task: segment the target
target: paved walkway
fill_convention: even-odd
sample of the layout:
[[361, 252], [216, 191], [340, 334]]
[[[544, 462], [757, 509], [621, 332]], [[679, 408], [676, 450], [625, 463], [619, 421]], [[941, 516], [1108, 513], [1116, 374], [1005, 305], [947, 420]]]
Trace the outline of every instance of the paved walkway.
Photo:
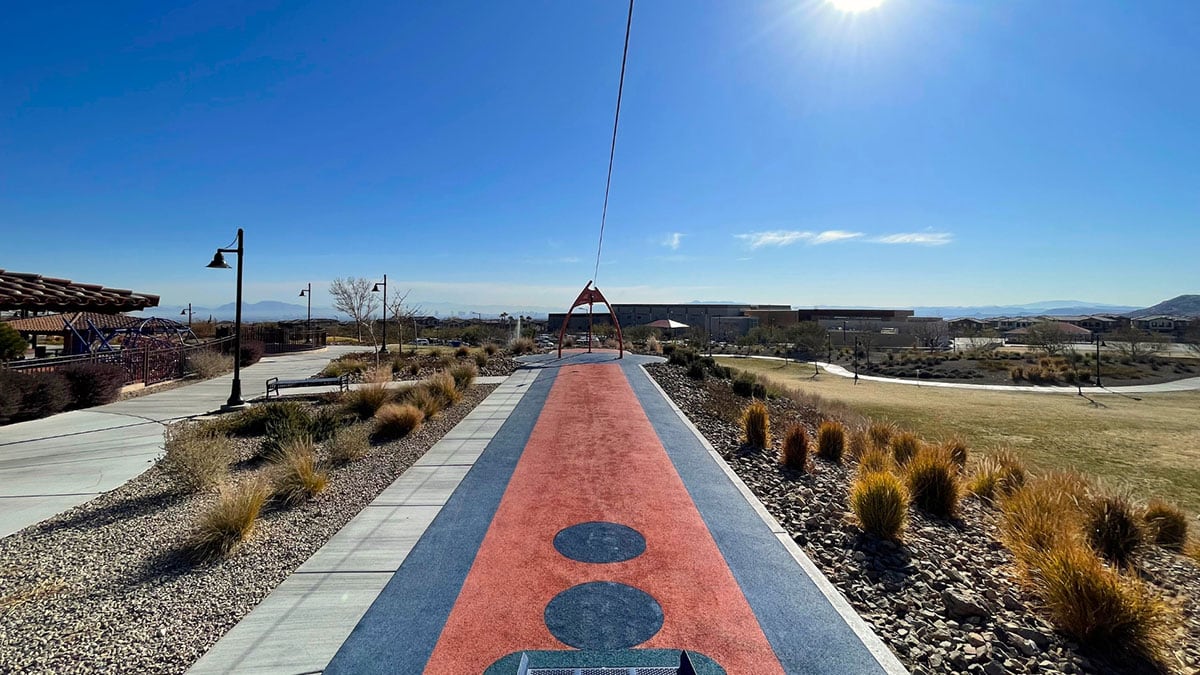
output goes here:
[[639, 365], [648, 357], [571, 353], [564, 360], [538, 356], [506, 382], [199, 660], [191, 673], [516, 673], [550, 668], [678, 666], [686, 656], [697, 673], [904, 673], [904, 669]]
[[[163, 423], [214, 411], [228, 400], [232, 374], [197, 383], [89, 409], [63, 413], [46, 418], [0, 427], [0, 537], [6, 536], [113, 489], [147, 469], [163, 450]], [[334, 346], [320, 351], [266, 356], [258, 364], [242, 369], [243, 395], [248, 399], [264, 395], [266, 378], [306, 378], [321, 370], [328, 361], [346, 352], [361, 351], [361, 347]]]
[[[859, 374], [860, 380], [924, 387], [929, 387], [1051, 394], [1075, 394], [1081, 390], [1074, 386], [1003, 385], [959, 383], [884, 377]], [[1200, 390], [1200, 376], [1156, 384], [1107, 387], [1081, 386], [1082, 392], [1087, 395], [1164, 393], [1194, 391]], [[819, 361], [815, 364], [830, 374], [853, 379], [854, 373], [843, 366]], [[776, 356], [716, 354], [715, 356], [730, 358], [748, 358], [806, 364], [811, 366], [813, 362], [798, 362], [794, 360]]]

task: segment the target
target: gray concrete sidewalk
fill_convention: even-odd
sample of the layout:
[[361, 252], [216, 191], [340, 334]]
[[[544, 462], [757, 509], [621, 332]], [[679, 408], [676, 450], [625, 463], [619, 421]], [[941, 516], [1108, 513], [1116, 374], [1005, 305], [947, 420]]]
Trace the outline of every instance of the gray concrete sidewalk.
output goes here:
[[[857, 377], [863, 381], [870, 381], [923, 387], [984, 390], [1006, 392], [1054, 394], [1076, 394], [1080, 389], [1087, 395], [1164, 393], [1194, 391], [1200, 390], [1200, 377], [1187, 378], [1174, 381], [1155, 384], [1107, 387], [1083, 386], [1079, 389], [1075, 386], [1062, 386], [1004, 385], [943, 382], [884, 377], [861, 374]], [[816, 365], [830, 374], [846, 378], [854, 378], [854, 373], [843, 366], [817, 361]], [[772, 356], [716, 354], [717, 357], [736, 358], [750, 358], [764, 360], [796, 362], [795, 360]], [[810, 364], [814, 362], [798, 362]]]
[[[147, 469], [163, 450], [163, 422], [204, 414], [219, 408], [229, 397], [232, 374], [177, 388], [85, 410], [67, 412], [46, 418], [0, 427], [0, 538], [9, 535], [113, 489]], [[328, 361], [344, 353], [363, 350], [359, 347], [336, 346], [315, 352], [267, 356], [253, 366], [242, 369], [243, 396], [247, 399], [263, 396], [266, 378], [304, 378], [316, 374]]]

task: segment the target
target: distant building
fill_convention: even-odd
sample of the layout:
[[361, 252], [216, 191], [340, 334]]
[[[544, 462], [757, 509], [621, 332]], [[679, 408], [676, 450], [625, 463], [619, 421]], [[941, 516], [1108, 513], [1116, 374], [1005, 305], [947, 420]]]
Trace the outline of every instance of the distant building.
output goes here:
[[[1064, 342], [1087, 343], [1092, 341], [1092, 332], [1086, 329], [1066, 322], [1052, 321], [1061, 332]], [[1032, 329], [1032, 325], [1004, 332], [1005, 343], [1014, 344], [1029, 344], [1029, 335]]]

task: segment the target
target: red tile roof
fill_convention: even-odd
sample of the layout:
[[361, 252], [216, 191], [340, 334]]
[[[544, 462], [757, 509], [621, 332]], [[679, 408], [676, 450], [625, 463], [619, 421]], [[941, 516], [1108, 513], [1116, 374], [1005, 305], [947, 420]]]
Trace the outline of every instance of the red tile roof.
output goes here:
[[89, 320], [95, 327], [102, 329], [124, 328], [133, 327], [139, 324], [143, 319], [120, 314], [102, 314], [91, 312], [75, 312], [73, 313], [60, 313], [22, 319], [9, 320], [6, 323], [21, 333], [56, 334], [66, 331], [64, 320], [71, 323], [76, 330], [83, 331], [87, 329]]
[[137, 293], [129, 290], [106, 288], [100, 285], [75, 283], [69, 280], [44, 277], [36, 274], [10, 272], [0, 269], [0, 311], [13, 310], [26, 310], [62, 312], [85, 311], [104, 313], [115, 313], [140, 310], [158, 305], [159, 296]]

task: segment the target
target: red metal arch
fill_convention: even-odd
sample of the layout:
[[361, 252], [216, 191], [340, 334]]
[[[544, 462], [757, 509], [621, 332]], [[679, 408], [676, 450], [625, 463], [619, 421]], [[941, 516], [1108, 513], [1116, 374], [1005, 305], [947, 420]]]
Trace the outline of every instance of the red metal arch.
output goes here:
[[623, 335], [615, 311], [599, 289], [592, 287], [592, 280], [589, 280], [567, 313], [562, 324], [558, 341], [558, 358], [562, 358], [562, 343], [574, 309], [586, 304], [589, 309], [588, 352], [592, 352], [592, 312], [594, 303], [601, 302], [608, 308], [611, 319], [616, 329], [619, 345], [619, 358], [623, 358]]

